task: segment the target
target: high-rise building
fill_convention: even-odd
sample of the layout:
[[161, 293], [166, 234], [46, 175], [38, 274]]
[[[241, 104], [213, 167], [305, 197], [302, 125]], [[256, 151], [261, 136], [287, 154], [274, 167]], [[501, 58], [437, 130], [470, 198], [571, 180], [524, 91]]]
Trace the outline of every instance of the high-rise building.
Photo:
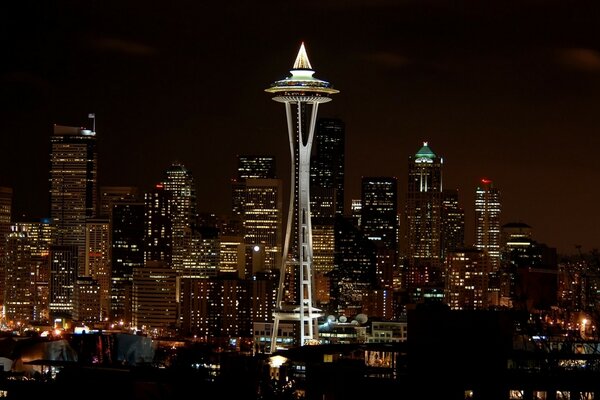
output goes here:
[[[26, 236], [28, 249], [31, 255], [31, 261], [32, 265], [31, 274], [31, 278], [34, 283], [34, 291], [31, 299], [33, 307], [32, 309], [33, 313], [32, 318], [36, 321], [49, 321], [49, 307], [50, 253], [50, 247], [52, 239], [52, 227], [49, 219], [42, 219], [38, 221], [24, 222], [16, 222], [13, 226], [13, 230]], [[7, 283], [14, 284], [12, 273], [8, 275]], [[10, 294], [9, 297], [14, 297]]]
[[361, 220], [362, 208], [362, 204], [361, 199], [352, 199], [351, 202], [351, 215], [354, 221], [355, 221], [355, 225], [360, 228], [362, 224]]
[[171, 261], [174, 268], [179, 274], [183, 274], [183, 261], [187, 252], [185, 234], [195, 221], [197, 215], [195, 186], [193, 177], [190, 171], [182, 163], [174, 162], [166, 171], [163, 183], [165, 192], [170, 193], [169, 200], [171, 202], [170, 209], [172, 240], [171, 247], [172, 257]]
[[487, 257], [490, 264], [490, 272], [497, 272], [500, 266], [500, 247], [501, 231], [500, 216], [501, 210], [500, 193], [491, 180], [482, 178], [476, 192], [475, 206], [476, 220], [476, 248], [484, 252]]
[[4, 300], [3, 294], [5, 293], [5, 289], [6, 269], [9, 267], [5, 264], [6, 260], [5, 258], [6, 254], [7, 237], [11, 231], [11, 224], [12, 220], [11, 216], [12, 212], [12, 202], [13, 192], [12, 188], [4, 187], [0, 187], [0, 293], [1, 301]]
[[78, 261], [77, 268], [73, 275], [83, 274], [85, 266], [85, 227], [86, 219], [94, 217], [96, 213], [97, 195], [97, 143], [96, 132], [85, 128], [55, 125], [51, 141], [50, 166], [50, 208], [54, 237], [53, 244], [61, 246], [75, 246], [77, 251], [74, 256]]
[[441, 263], [441, 227], [442, 171], [443, 159], [434, 153], [425, 141], [422, 147], [414, 155], [409, 157], [408, 174], [408, 186], [406, 202], [406, 225], [408, 270], [406, 279], [407, 287], [414, 288], [425, 286], [443, 286]]
[[6, 281], [4, 297], [4, 304], [6, 317], [11, 327], [16, 327], [16, 324], [23, 324], [32, 320], [34, 315], [35, 281], [35, 262], [33, 258], [33, 251], [34, 244], [22, 227], [15, 225], [7, 236], [5, 242], [6, 254], [5, 258], [6, 272]]
[[446, 301], [451, 309], [460, 310], [465, 310], [484, 309], [488, 307], [488, 285], [489, 273], [487, 264], [483, 252], [475, 248], [467, 249], [463, 248], [449, 251], [445, 261], [446, 263], [446, 288], [445, 293]]
[[367, 238], [353, 223], [351, 219], [341, 216], [336, 216], [335, 235], [336, 246], [335, 257], [335, 266], [331, 273], [331, 286], [330, 297], [332, 311], [350, 317], [362, 312], [363, 297], [369, 292], [376, 288], [376, 259], [377, 251], [375, 243]]
[[250, 246], [263, 245], [265, 252], [265, 268], [270, 269], [277, 269], [281, 264], [282, 236], [282, 183], [280, 179], [246, 179], [245, 184], [244, 215], [243, 213], [244, 233], [244, 240], [245, 244]]
[[81, 323], [88, 322], [96, 322], [101, 320], [101, 309], [102, 305], [101, 300], [101, 286], [96, 280], [89, 276], [80, 276], [77, 280], [74, 291], [74, 301], [73, 320]]
[[232, 179], [232, 211], [234, 215], [243, 218], [244, 210], [244, 205], [246, 197], [246, 179], [276, 179], [275, 168], [275, 157], [267, 155], [239, 155], [238, 159], [237, 174], [236, 178]]
[[[85, 276], [90, 277], [99, 285], [99, 303], [100, 311], [99, 315], [102, 320], [109, 316], [110, 304], [110, 282], [111, 284], [110, 245], [109, 236], [110, 232], [109, 219], [88, 219], [86, 226], [86, 259]], [[79, 315], [83, 314], [82, 310]]]
[[85, 273], [85, 237], [86, 219], [95, 217], [97, 202], [97, 145], [96, 132], [85, 128], [55, 125], [51, 141], [50, 164], [50, 214], [53, 227], [53, 239], [50, 288], [51, 293], [50, 312], [54, 315], [70, 316], [73, 309], [73, 290], [77, 276]]
[[175, 204], [172, 200], [172, 191], [167, 191], [163, 184], [158, 184], [149, 192], [145, 193], [144, 250], [144, 261], [164, 261], [168, 266], [172, 265], [173, 242], [173, 227], [172, 208]]
[[176, 322], [177, 314], [177, 273], [168, 265], [163, 261], [153, 261], [151, 260], [146, 262], [144, 266], [134, 269], [133, 278], [132, 309], [132, 324], [133, 326], [151, 333], [160, 335], [165, 333], [173, 327]]
[[319, 118], [316, 124], [315, 145], [316, 149], [314, 158], [311, 167], [311, 206], [312, 216], [321, 216], [313, 205], [318, 205], [332, 203], [334, 212], [339, 215], [344, 215], [344, 190], [345, 168], [345, 125], [343, 121], [337, 118]]
[[184, 244], [186, 251], [183, 255], [182, 266], [182, 270], [178, 273], [184, 277], [216, 277], [218, 273], [220, 257], [220, 250], [219, 233], [218, 228], [209, 226], [194, 226], [185, 232], [185, 237]]
[[445, 255], [451, 250], [465, 247], [464, 246], [465, 224], [465, 218], [464, 209], [459, 204], [459, 193], [457, 189], [444, 189], [442, 193], [441, 220], [442, 219], [441, 245], [442, 251], [442, 258], [445, 259]]
[[[339, 93], [330, 83], [313, 77], [314, 72], [302, 43], [291, 71], [291, 76], [274, 82], [266, 91], [275, 95], [272, 99], [285, 104], [293, 168], [291, 172], [292, 179], [288, 218], [278, 294], [273, 331], [271, 351], [275, 350], [279, 321], [293, 321], [300, 324], [296, 344], [302, 346], [317, 339], [318, 333], [317, 319], [321, 312], [316, 308], [313, 296], [312, 258], [312, 232], [309, 191], [310, 185], [310, 158], [319, 104], [331, 101], [330, 95]], [[283, 301], [287, 271], [299, 284], [294, 290], [293, 301], [285, 305]]]
[[110, 258], [111, 264], [111, 297], [110, 301], [111, 309], [111, 318], [116, 321], [131, 322], [132, 314], [131, 304], [133, 273], [135, 268], [144, 267], [144, 235], [145, 207], [144, 203], [113, 203], [110, 227], [111, 231], [111, 254]]
[[361, 228], [364, 236], [373, 242], [376, 248], [378, 286], [382, 288], [391, 288], [393, 284], [393, 272], [397, 269], [398, 257], [398, 230], [397, 179], [393, 177], [363, 177], [361, 191]]

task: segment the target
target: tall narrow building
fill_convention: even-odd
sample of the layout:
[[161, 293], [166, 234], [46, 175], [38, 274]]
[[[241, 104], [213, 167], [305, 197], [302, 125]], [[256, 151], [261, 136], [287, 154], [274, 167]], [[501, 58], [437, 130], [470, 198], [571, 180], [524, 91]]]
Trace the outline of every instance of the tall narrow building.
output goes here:
[[12, 188], [6, 187], [0, 187], [0, 301], [4, 301], [6, 270], [8, 267], [6, 264], [6, 255], [7, 237], [11, 231], [11, 224], [12, 220], [11, 216], [12, 212], [12, 202], [13, 192]]
[[[95, 281], [99, 288], [99, 308], [100, 312], [98, 314], [101, 319], [106, 319], [109, 315], [110, 303], [110, 281], [111, 277], [110, 270], [110, 259], [109, 261], [110, 247], [109, 236], [110, 232], [108, 219], [89, 219], [86, 224], [86, 265], [85, 276], [89, 277]], [[82, 309], [78, 311], [80, 316], [85, 314]]]
[[112, 207], [114, 203], [131, 202], [139, 201], [140, 195], [138, 187], [128, 186], [102, 186], [100, 189], [100, 204], [98, 216], [100, 218], [110, 218]]
[[175, 204], [172, 200], [172, 192], [165, 189], [164, 185], [159, 183], [149, 192], [145, 193], [144, 250], [144, 262], [153, 261], [162, 261], [167, 265], [172, 266], [173, 229], [172, 208]]
[[110, 242], [111, 246], [111, 279], [110, 292], [111, 318], [115, 321], [122, 321], [129, 324], [132, 319], [132, 295], [133, 273], [135, 268], [144, 267], [144, 234], [145, 208], [144, 203], [115, 203], [112, 208], [112, 212], [110, 220], [111, 238]]
[[52, 254], [51, 305], [51, 312], [70, 315], [72, 311], [73, 286], [78, 275], [83, 275], [85, 267], [85, 237], [86, 219], [95, 217], [97, 200], [97, 145], [96, 132], [85, 128], [55, 125], [51, 141], [50, 166], [50, 214], [53, 226], [53, 243]]
[[391, 288], [393, 283], [393, 274], [397, 266], [398, 258], [398, 232], [397, 179], [393, 177], [362, 177], [361, 202], [362, 206], [361, 213], [361, 228], [364, 236], [373, 242], [376, 248], [377, 270], [377, 276], [378, 286], [384, 288]]
[[264, 246], [265, 256], [265, 262], [264, 269], [275, 270], [279, 267], [281, 262], [282, 240], [282, 182], [278, 179], [245, 179], [245, 188], [244, 211], [243, 215], [244, 237], [245, 244], [249, 246]]
[[489, 278], [488, 291], [489, 304], [494, 306], [503, 303], [506, 291], [502, 288], [506, 286], [501, 269], [501, 233], [500, 214], [501, 210], [500, 193], [491, 180], [483, 178], [477, 188], [475, 202], [476, 232], [476, 240], [475, 247], [482, 252], [488, 265]]
[[425, 141], [418, 152], [409, 157], [408, 176], [408, 187], [406, 203], [406, 224], [408, 268], [406, 280], [409, 288], [416, 288], [426, 286], [443, 286], [441, 262], [442, 251], [441, 246], [441, 238], [442, 220], [441, 216], [442, 194], [442, 171], [443, 159], [434, 153]]
[[442, 205], [441, 210], [442, 228], [441, 237], [442, 259], [452, 250], [464, 247], [465, 223], [465, 217], [464, 210], [459, 203], [459, 191], [456, 189], [444, 189], [442, 193]]
[[500, 193], [491, 180], [482, 178], [476, 192], [475, 206], [476, 222], [476, 248], [484, 252], [488, 259], [491, 273], [498, 271], [500, 264], [501, 227], [500, 222], [501, 204], [500, 197]]
[[187, 252], [185, 235], [195, 221], [197, 215], [195, 186], [193, 177], [190, 171], [182, 163], [175, 162], [166, 170], [163, 184], [165, 192], [169, 193], [171, 228], [172, 239], [171, 248], [172, 265], [178, 274], [182, 274], [184, 268], [183, 264], [185, 256]]
[[315, 144], [315, 154], [311, 166], [311, 206], [312, 216], [317, 217], [321, 217], [318, 206], [324, 203], [331, 203], [335, 214], [340, 215], [344, 215], [344, 190], [345, 168], [345, 125], [343, 121], [337, 118], [319, 118], [316, 125]]

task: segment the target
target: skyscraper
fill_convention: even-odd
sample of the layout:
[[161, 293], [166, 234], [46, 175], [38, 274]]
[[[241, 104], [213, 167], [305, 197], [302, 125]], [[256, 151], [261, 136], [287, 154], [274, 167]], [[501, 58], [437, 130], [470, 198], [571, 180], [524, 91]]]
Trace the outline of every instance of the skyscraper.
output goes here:
[[446, 260], [446, 301], [451, 309], [460, 310], [486, 309], [488, 305], [488, 288], [489, 276], [486, 262], [482, 251], [473, 248], [469, 249], [462, 248], [449, 251]]
[[145, 208], [144, 203], [115, 203], [112, 208], [111, 223], [111, 286], [111, 317], [115, 320], [122, 320], [126, 322], [131, 322], [131, 304], [133, 273], [134, 269], [144, 266], [144, 234]]
[[282, 236], [282, 182], [278, 179], [246, 179], [245, 184], [244, 215], [243, 213], [244, 233], [244, 240], [245, 244], [250, 246], [263, 245], [265, 252], [265, 269], [277, 269], [281, 264]]
[[393, 274], [397, 266], [398, 250], [398, 219], [397, 196], [397, 179], [393, 177], [362, 177], [361, 202], [362, 206], [361, 213], [361, 228], [364, 236], [374, 243], [376, 250], [378, 286], [387, 288], [391, 288], [393, 284]]
[[171, 219], [172, 239], [171, 247], [172, 257], [172, 265], [179, 274], [183, 274], [183, 261], [187, 250], [185, 246], [186, 241], [185, 236], [186, 232], [195, 221], [197, 216], [195, 186], [192, 174], [182, 163], [175, 162], [166, 170], [163, 184], [165, 192], [170, 193], [169, 200], [171, 202], [170, 211], [168, 215]]
[[408, 176], [408, 186], [406, 206], [407, 253], [409, 266], [407, 276], [407, 284], [409, 288], [424, 286], [443, 286], [441, 266], [441, 210], [442, 188], [442, 171], [443, 159], [435, 154], [425, 141], [417, 153], [409, 157]]
[[172, 200], [172, 192], [165, 189], [164, 185], [159, 183], [149, 192], [145, 193], [144, 252], [144, 262], [152, 261], [163, 261], [168, 265], [172, 265], [173, 239], [172, 241], [173, 229], [172, 208], [175, 204]]
[[500, 193], [498, 189], [494, 187], [493, 183], [490, 179], [482, 178], [476, 192], [475, 206], [476, 220], [476, 248], [484, 252], [487, 257], [490, 264], [490, 271], [494, 272], [498, 271], [500, 264], [500, 255], [501, 233], [500, 216], [501, 210]]
[[[301, 346], [317, 338], [317, 319], [320, 313], [314, 306], [312, 283], [312, 233], [309, 192], [310, 184], [310, 158], [319, 104], [329, 102], [332, 94], [338, 93], [330, 83], [313, 77], [314, 72], [302, 43], [291, 72], [291, 76], [273, 83], [266, 91], [276, 96], [272, 99], [285, 104], [293, 168], [291, 172], [292, 180], [288, 219], [280, 276], [280, 281], [275, 314], [271, 351], [274, 350], [280, 320], [299, 322], [300, 327], [296, 344]], [[288, 271], [300, 282], [296, 292], [292, 304], [284, 305], [283, 299], [285, 276]]]
[[76, 273], [83, 274], [85, 266], [85, 223], [87, 218], [95, 217], [97, 196], [97, 165], [96, 132], [84, 128], [55, 125], [53, 134], [51, 138], [50, 171], [50, 196], [51, 218], [54, 229], [53, 244], [63, 246], [76, 246], [78, 263]]
[[6, 245], [6, 255], [5, 259], [6, 271], [6, 287], [4, 295], [4, 304], [7, 321], [12, 324], [29, 322], [33, 319], [34, 311], [35, 283], [35, 263], [33, 257], [33, 251], [34, 245], [24, 229], [16, 224], [12, 229], [5, 239]]
[[276, 179], [275, 168], [275, 160], [274, 156], [264, 155], [238, 155], [237, 177], [232, 180], [232, 210], [234, 215], [243, 218], [244, 210], [244, 204], [246, 196], [246, 179]]
[[53, 226], [53, 239], [50, 288], [51, 293], [50, 310], [52, 314], [70, 316], [73, 308], [73, 290], [77, 276], [85, 273], [85, 235], [86, 219], [95, 217], [97, 196], [97, 165], [96, 132], [84, 128], [55, 125], [51, 141], [50, 166], [50, 213]]
[[[50, 295], [49, 291], [50, 269], [50, 249], [52, 238], [52, 227], [49, 219], [40, 219], [42, 220], [27, 222], [16, 222], [13, 226], [14, 231], [26, 236], [28, 249], [31, 254], [32, 269], [30, 270], [35, 287], [32, 297], [33, 313], [32, 318], [36, 321], [48, 321], [49, 317], [49, 307]], [[7, 282], [11, 283], [15, 283], [11, 273]], [[9, 297], [14, 297], [10, 294]]]
[[139, 201], [139, 190], [137, 187], [129, 186], [102, 186], [100, 189], [100, 204], [98, 216], [100, 218], [110, 218], [112, 205], [119, 202], [134, 202]]
[[[89, 277], [95, 281], [99, 288], [99, 312], [96, 318], [105, 318], [109, 316], [110, 300], [110, 264], [109, 255], [110, 251], [109, 232], [109, 219], [88, 219], [86, 226], [86, 261], [85, 276]], [[79, 310], [79, 316], [85, 315], [84, 310]]]
[[441, 238], [442, 258], [445, 259], [445, 255], [451, 250], [464, 247], [464, 236], [465, 216], [463, 208], [459, 204], [459, 193], [457, 189], [444, 189], [442, 193], [442, 204], [441, 211], [442, 227]]
[[[315, 144], [316, 150], [311, 169], [311, 181], [312, 185], [311, 190], [311, 199], [313, 204], [320, 204], [328, 201], [332, 203], [334, 207], [334, 212], [339, 215], [344, 215], [344, 190], [345, 168], [345, 125], [343, 121], [337, 118], [318, 118], [316, 127]], [[322, 191], [333, 194], [333, 199], [323, 198]], [[313, 210], [312, 216], [321, 216]]]
[[11, 216], [12, 212], [12, 202], [13, 192], [11, 188], [5, 187], [0, 187], [0, 296], [4, 301], [6, 270], [8, 266], [5, 264], [6, 260], [6, 253], [7, 237], [11, 230], [10, 227], [12, 220]]

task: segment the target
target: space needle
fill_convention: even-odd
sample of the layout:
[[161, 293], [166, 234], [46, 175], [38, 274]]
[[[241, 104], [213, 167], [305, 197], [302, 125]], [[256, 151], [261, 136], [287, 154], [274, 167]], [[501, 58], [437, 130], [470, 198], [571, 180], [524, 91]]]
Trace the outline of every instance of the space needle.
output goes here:
[[308, 58], [303, 42], [288, 77], [274, 82], [265, 91], [274, 94], [273, 100], [285, 104], [291, 156], [291, 191], [282, 261], [275, 309], [270, 351], [274, 351], [277, 346], [277, 340], [280, 320], [299, 323], [299, 330], [296, 334], [299, 346], [314, 343], [318, 338], [317, 318], [322, 315], [320, 310], [315, 307], [313, 292], [312, 262], [313, 258], [309, 187], [310, 187], [310, 158], [319, 104], [331, 101], [330, 95], [338, 93], [329, 82], [313, 77], [314, 72]]

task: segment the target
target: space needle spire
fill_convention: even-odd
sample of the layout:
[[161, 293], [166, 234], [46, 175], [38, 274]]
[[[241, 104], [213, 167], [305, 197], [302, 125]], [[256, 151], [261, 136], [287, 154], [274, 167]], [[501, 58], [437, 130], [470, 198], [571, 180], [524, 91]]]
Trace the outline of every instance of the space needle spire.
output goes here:
[[274, 94], [273, 100], [285, 105], [291, 156], [291, 191], [281, 269], [275, 309], [270, 351], [276, 350], [279, 325], [280, 321], [295, 322], [300, 327], [296, 331], [296, 345], [305, 345], [318, 340], [318, 330], [317, 319], [322, 316], [321, 311], [315, 307], [313, 292], [313, 255], [309, 189], [310, 183], [310, 156], [319, 104], [331, 101], [330, 95], [338, 93], [328, 81], [316, 79], [303, 42], [288, 77], [274, 82], [264, 91]]

